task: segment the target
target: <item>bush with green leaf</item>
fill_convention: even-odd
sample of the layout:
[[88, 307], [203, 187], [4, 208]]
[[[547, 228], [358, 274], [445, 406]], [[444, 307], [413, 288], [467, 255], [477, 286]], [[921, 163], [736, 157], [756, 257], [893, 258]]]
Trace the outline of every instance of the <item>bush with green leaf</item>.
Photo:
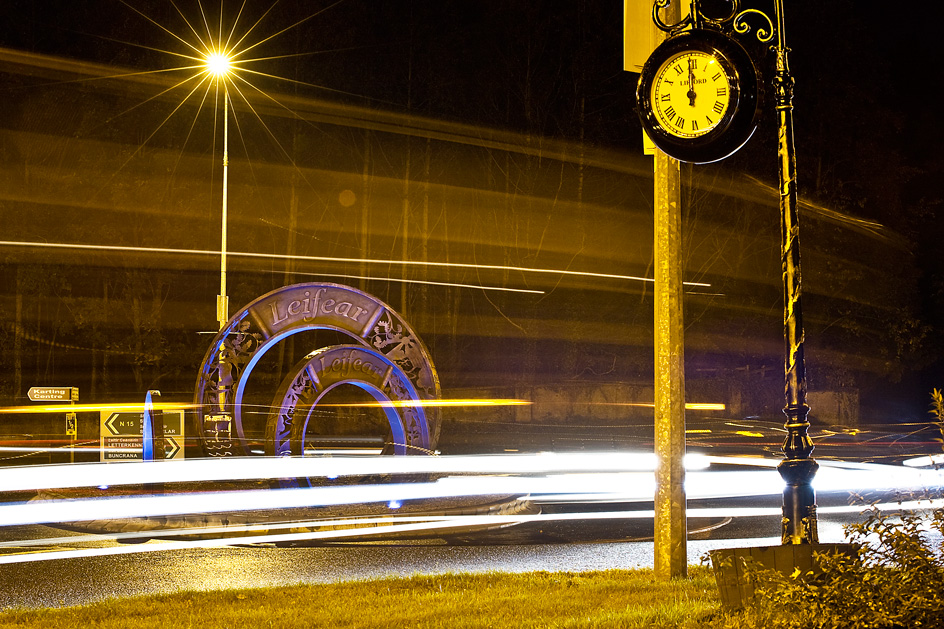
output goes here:
[[933, 423], [937, 426], [942, 437], [936, 440], [942, 442], [942, 449], [944, 449], [944, 421], [944, 394], [942, 394], [941, 390], [933, 389], [931, 395], [932, 400], [930, 413], [934, 418]]
[[749, 607], [742, 612], [718, 618], [718, 625], [728, 628], [776, 628], [785, 627], [853, 629], [915, 627], [929, 628], [944, 627], [944, 508], [918, 514], [908, 513], [890, 515], [873, 508], [867, 512], [863, 522], [846, 527], [849, 541], [859, 547], [855, 557], [838, 554], [816, 555], [820, 569], [816, 573], [796, 571], [789, 575], [749, 565], [748, 574], [754, 583], [755, 595]]

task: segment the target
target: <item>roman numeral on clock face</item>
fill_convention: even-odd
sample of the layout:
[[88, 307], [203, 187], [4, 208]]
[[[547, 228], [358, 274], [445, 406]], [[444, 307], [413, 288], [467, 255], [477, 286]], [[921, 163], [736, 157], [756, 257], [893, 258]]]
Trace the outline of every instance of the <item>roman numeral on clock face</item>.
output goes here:
[[713, 106], [712, 108], [715, 113], [720, 114], [724, 111], [724, 106], [721, 101], [716, 101]]

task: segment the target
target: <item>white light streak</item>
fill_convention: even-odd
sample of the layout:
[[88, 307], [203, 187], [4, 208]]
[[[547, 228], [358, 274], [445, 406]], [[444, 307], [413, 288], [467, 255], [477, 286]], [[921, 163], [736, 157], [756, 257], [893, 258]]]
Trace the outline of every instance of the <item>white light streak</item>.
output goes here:
[[[190, 541], [166, 541], [108, 547], [70, 549], [57, 551], [17, 553], [0, 555], [0, 564], [10, 564], [53, 560], [218, 547], [238, 545], [314, 541], [349, 540], [363, 538], [455, 532], [527, 523], [562, 521], [621, 520], [650, 520], [655, 517], [652, 510], [524, 515], [469, 515], [421, 517], [415, 516], [386, 516], [382, 518], [371, 518], [275, 524], [265, 529], [270, 531], [291, 527], [319, 526], [352, 527], [300, 532], [231, 536]], [[889, 502], [872, 505], [867, 509], [855, 505], [820, 508], [819, 513], [839, 514], [861, 513], [871, 509], [893, 512], [940, 508], [944, 505], [944, 500]], [[781, 514], [780, 508], [696, 508], [687, 509], [688, 518], [768, 517]], [[234, 527], [210, 527], [167, 531], [152, 531], [145, 534], [155, 536], [233, 532]], [[16, 546], [62, 543], [72, 544], [102, 540], [101, 536], [74, 537], [19, 541]], [[140, 534], [118, 534], [115, 539], [141, 538]], [[243, 528], [245, 532], [260, 531], [264, 525]]]
[[[656, 488], [650, 457], [598, 453], [590, 455], [554, 455], [471, 457], [399, 457], [307, 459], [303, 458], [261, 459], [271, 464], [286, 462], [286, 466], [271, 465], [267, 470], [276, 478], [300, 476], [298, 463], [316, 462], [322, 471], [350, 465], [344, 472], [356, 474], [413, 472], [471, 473], [492, 475], [448, 476], [435, 482], [347, 486], [329, 486], [295, 489], [172, 494], [156, 496], [39, 501], [0, 506], [0, 525], [63, 522], [264, 509], [319, 507], [493, 495], [531, 495], [539, 499], [639, 502], [651, 500]], [[843, 464], [832, 466], [825, 463], [813, 483], [818, 491], [856, 492], [867, 490], [919, 491], [944, 484], [943, 474], [881, 465]], [[784, 487], [781, 480], [767, 470], [749, 471], [694, 471], [687, 474], [686, 491], [689, 499], [779, 495]], [[167, 461], [108, 466], [113, 484], [168, 481], [162, 470], [187, 461]], [[382, 460], [391, 463], [404, 461], [437, 464], [424, 466], [368, 465]], [[61, 474], [68, 475], [73, 467], [54, 466]], [[124, 472], [149, 471], [130, 480]], [[233, 460], [238, 466], [250, 463], [253, 459]], [[638, 467], [628, 472], [627, 458]], [[221, 467], [224, 461], [200, 461]], [[87, 464], [88, 469], [102, 468], [102, 464]], [[719, 458], [705, 456], [699, 464]], [[530, 476], [508, 474], [540, 474]]]
[[324, 272], [322, 273], [298, 273], [298, 275], [355, 279], [429, 285], [462, 288], [532, 294], [546, 294], [543, 290], [512, 288], [482, 285], [448, 282], [444, 282], [375, 276], [365, 276], [341, 274]]
[[[459, 456], [356, 457], [253, 457], [124, 462], [120, 463], [80, 463], [64, 465], [28, 466], [28, 473], [17, 467], [0, 468], [0, 486], [9, 491], [56, 489], [154, 483], [206, 482], [230, 480], [260, 480], [281, 478], [317, 477], [326, 478], [343, 476], [377, 474], [543, 474], [559, 472], [614, 472], [653, 471], [657, 461], [653, 453], [615, 452], [592, 453], [556, 453]], [[727, 460], [690, 453], [685, 459], [688, 469], [703, 469], [714, 460]]]
[[[555, 269], [549, 269], [503, 265], [489, 265], [409, 260], [315, 256], [306, 256], [227, 251], [227, 255], [233, 257], [286, 260], [309, 262], [342, 262], [347, 263], [416, 266], [523, 272], [621, 280], [653, 283], [655, 279], [636, 276]], [[17, 246], [119, 252], [155, 253], [162, 254], [219, 256], [221, 251], [168, 248], [136, 247], [109, 245], [91, 245], [72, 243], [52, 243], [32, 241], [0, 241], [0, 246]], [[699, 282], [682, 282], [687, 286], [711, 287], [711, 284]]]
[[903, 465], [909, 467], [930, 467], [944, 464], [944, 454], [936, 454], [933, 455], [917, 457], [906, 460], [902, 462]]

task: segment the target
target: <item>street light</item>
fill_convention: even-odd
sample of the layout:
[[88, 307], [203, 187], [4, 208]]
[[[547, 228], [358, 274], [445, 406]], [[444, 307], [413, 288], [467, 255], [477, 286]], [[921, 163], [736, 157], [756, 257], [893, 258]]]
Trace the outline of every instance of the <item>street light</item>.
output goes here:
[[217, 90], [222, 86], [224, 98], [223, 111], [222, 204], [221, 235], [220, 280], [220, 292], [217, 298], [217, 319], [221, 331], [224, 327], [229, 318], [228, 313], [228, 299], [226, 281], [227, 261], [226, 263], [227, 241], [228, 161], [228, 91], [226, 83], [226, 79], [232, 71], [232, 58], [228, 53], [222, 50], [216, 50], [208, 53], [204, 60], [205, 71], [216, 84]]

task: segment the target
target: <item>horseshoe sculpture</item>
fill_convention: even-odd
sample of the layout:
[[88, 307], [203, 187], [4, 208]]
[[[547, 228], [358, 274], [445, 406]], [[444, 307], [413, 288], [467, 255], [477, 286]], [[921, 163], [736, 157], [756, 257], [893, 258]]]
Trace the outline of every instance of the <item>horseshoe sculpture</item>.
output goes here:
[[[352, 339], [352, 344], [317, 348], [283, 383], [279, 409], [267, 425], [267, 451], [277, 455], [295, 451], [292, 432], [278, 415], [284, 416], [291, 407], [282, 407], [291, 388], [314, 398], [315, 404], [328, 390], [343, 383], [359, 386], [379, 401], [408, 403], [396, 408], [396, 420], [387, 412], [395, 442], [402, 444], [400, 453], [410, 454], [433, 450], [441, 428], [439, 407], [423, 407], [421, 403], [440, 399], [439, 380], [426, 347], [407, 322], [388, 306], [369, 294], [347, 286], [327, 283], [303, 283], [280, 288], [257, 299], [236, 313], [214, 339], [203, 360], [198, 377], [194, 398], [199, 413], [197, 430], [206, 453], [212, 456], [250, 455], [243, 428], [242, 401], [250, 374], [261, 358], [282, 340], [299, 332], [322, 329], [337, 331]], [[388, 369], [384, 380], [372, 373], [349, 373], [337, 381], [329, 370], [321, 387], [313, 383], [309, 394], [298, 379], [318, 373], [311, 360], [342, 360], [345, 352], [366, 364]], [[398, 440], [395, 424], [403, 428]], [[306, 424], [310, 408], [303, 402], [306, 415]]]
[[381, 405], [390, 427], [390, 439], [384, 446], [395, 454], [410, 454], [412, 449], [426, 454], [429, 450], [429, 437], [425, 413], [415, 389], [407, 376], [395, 363], [379, 352], [361, 346], [339, 345], [322, 348], [313, 352], [300, 361], [283, 381], [274, 399], [266, 428], [266, 455], [303, 455], [306, 435], [312, 412], [323, 397], [336, 387], [348, 384], [358, 387], [367, 392]]

